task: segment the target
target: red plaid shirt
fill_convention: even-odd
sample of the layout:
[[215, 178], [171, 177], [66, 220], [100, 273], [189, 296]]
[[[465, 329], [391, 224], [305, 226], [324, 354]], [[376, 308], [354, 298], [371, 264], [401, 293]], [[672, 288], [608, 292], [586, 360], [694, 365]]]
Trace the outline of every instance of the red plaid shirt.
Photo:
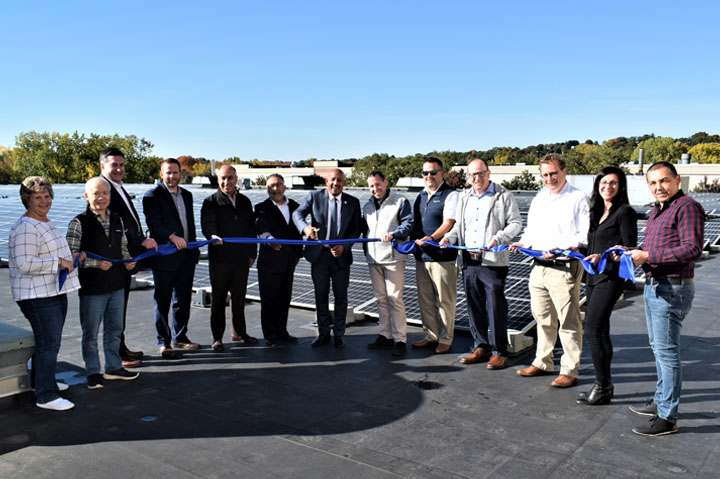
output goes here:
[[650, 213], [647, 224], [644, 243], [638, 248], [649, 253], [648, 261], [642, 266], [647, 275], [657, 278], [662, 277], [694, 278], [694, 261], [700, 257], [703, 247], [705, 212], [700, 204], [686, 195], [680, 190], [676, 195], [666, 202], [663, 209], [658, 202]]

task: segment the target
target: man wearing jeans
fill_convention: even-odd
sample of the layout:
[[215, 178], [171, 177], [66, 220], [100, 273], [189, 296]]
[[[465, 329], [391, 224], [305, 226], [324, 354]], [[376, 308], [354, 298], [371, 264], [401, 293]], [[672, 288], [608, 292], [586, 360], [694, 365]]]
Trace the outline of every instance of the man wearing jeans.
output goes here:
[[659, 436], [677, 432], [677, 414], [680, 398], [682, 376], [679, 343], [683, 319], [690, 311], [694, 295], [694, 262], [702, 254], [705, 212], [700, 204], [684, 194], [680, 188], [681, 179], [673, 165], [665, 161], [653, 163], [647, 171], [647, 180], [650, 191], [657, 201], [648, 218], [644, 243], [631, 252], [634, 264], [642, 266], [647, 278], [644, 293], [649, 342], [655, 357], [658, 380], [654, 397], [644, 405], [629, 407], [634, 413], [651, 417], [650, 421], [633, 429], [633, 433], [649, 436]]

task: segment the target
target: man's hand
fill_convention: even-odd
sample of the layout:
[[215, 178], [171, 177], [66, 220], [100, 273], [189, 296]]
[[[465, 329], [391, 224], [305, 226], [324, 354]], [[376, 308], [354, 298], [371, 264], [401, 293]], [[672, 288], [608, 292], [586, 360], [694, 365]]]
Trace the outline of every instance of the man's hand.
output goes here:
[[451, 244], [449, 240], [447, 238], [443, 238], [439, 243], [441, 246], [441, 248], [446, 248], [448, 244], [449, 245]]
[[314, 227], [310, 226], [306, 226], [303, 231], [303, 232], [308, 239], [313, 240], [318, 240], [317, 234], [319, 230], [319, 228]]
[[125, 266], [127, 270], [131, 270], [136, 266], [136, 262], [131, 262], [129, 263], [125, 263]]
[[487, 248], [491, 248], [497, 245], [498, 243], [496, 239], [492, 239], [491, 242], [487, 245]]
[[420, 246], [426, 246], [426, 241], [433, 241], [433, 239], [429, 236], [425, 236], [425, 237], [415, 240], [415, 243]]
[[597, 265], [599, 261], [601, 255], [599, 254], [593, 254], [586, 256], [583, 261], [587, 261], [592, 262], [593, 265]]
[[151, 249], [157, 250], [158, 246], [156, 242], [153, 238], [147, 238], [141, 243], [141, 247], [142, 246], [148, 250]]
[[214, 243], [211, 243], [211, 245], [222, 245], [223, 243], [222, 238], [216, 235], [211, 235], [211, 239], [214, 239], [219, 240]]
[[393, 237], [393, 233], [390, 233], [383, 235], [382, 240], [384, 242], [388, 242], [392, 241]]
[[248, 267], [251, 268], [253, 266], [255, 259], [253, 258], [249, 258], [248, 261]]
[[647, 251], [639, 250], [634, 250], [630, 252], [633, 260], [633, 264], [636, 266], [639, 266], [647, 262], [649, 258], [649, 254]]
[[180, 250], [185, 249], [187, 245], [184, 239], [184, 238], [178, 236], [174, 234], [169, 235], [169, 239], [175, 246], [178, 250]]
[[561, 248], [555, 247], [551, 247], [553, 248], [550, 248], [546, 251], [542, 251], [543, 258], [547, 260], [557, 259], [558, 255], [559, 254], [554, 254], [549, 252], [552, 251], [560, 249]]
[[518, 253], [520, 252], [516, 249], [519, 247], [520, 248], [524, 248], [525, 246], [524, 244], [517, 242], [510, 244], [509, 247], [510, 251], [514, 253]]
[[102, 271], [106, 271], [108, 270], [112, 267], [112, 263], [110, 261], [98, 260], [98, 266]]
[[341, 256], [343, 254], [344, 250], [344, 246], [342, 245], [336, 245], [332, 247], [331, 246], [330, 251], [333, 257], [337, 258]]

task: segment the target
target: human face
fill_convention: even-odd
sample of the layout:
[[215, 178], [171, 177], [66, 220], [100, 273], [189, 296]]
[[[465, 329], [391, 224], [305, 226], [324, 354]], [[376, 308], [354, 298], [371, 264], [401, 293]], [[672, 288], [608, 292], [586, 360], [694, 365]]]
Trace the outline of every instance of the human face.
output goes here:
[[111, 180], [116, 183], [122, 183], [125, 172], [125, 161], [122, 156], [112, 155], [107, 157], [105, 162], [101, 162], [101, 170], [102, 174]]
[[617, 194], [619, 190], [619, 179], [617, 175], [612, 173], [602, 177], [599, 184], [599, 193], [605, 202], [610, 202]]
[[41, 219], [47, 219], [47, 215], [52, 205], [52, 198], [47, 190], [44, 189], [36, 193], [32, 193], [29, 198], [27, 210], [30, 216]]
[[275, 176], [271, 176], [273, 177], [268, 178], [266, 186], [268, 194], [276, 203], [283, 204], [284, 202], [284, 194], [286, 190], [283, 180]]
[[326, 183], [329, 194], [333, 196], [338, 196], [342, 191], [346, 180], [344, 175], [341, 170], [335, 169], [330, 172], [330, 173], [326, 179]]
[[180, 173], [178, 165], [173, 163], [162, 163], [160, 175], [161, 179], [168, 189], [172, 191], [176, 190], [178, 186], [180, 178]]
[[436, 171], [436, 175], [428, 174], [423, 174], [424, 183], [427, 189], [431, 191], [435, 191], [443, 182], [444, 173], [437, 163], [431, 162], [425, 162], [423, 165], [423, 172], [429, 172]]
[[650, 191], [658, 202], [664, 203], [673, 197], [680, 190], [681, 180], [680, 175], [673, 177], [672, 173], [667, 167], [662, 167], [651, 170], [647, 175], [647, 181]]
[[379, 175], [375, 175], [367, 178], [368, 186], [370, 190], [371, 195], [378, 200], [384, 199], [387, 192], [387, 179], [382, 179]]
[[103, 180], [97, 180], [86, 185], [85, 194], [84, 196], [92, 210], [99, 213], [104, 212], [110, 202], [110, 192], [109, 185]]
[[544, 184], [552, 194], [558, 194], [566, 184], [566, 177], [567, 173], [566, 169], [561, 169], [556, 161], [541, 164], [540, 171], [542, 178]]
[[483, 194], [488, 189], [490, 182], [490, 172], [487, 168], [482, 160], [477, 160], [477, 159], [470, 162], [467, 172], [467, 177], [471, 184], [475, 193], [479, 195]]
[[234, 170], [226, 165], [221, 167], [219, 172], [218, 179], [218, 184], [220, 189], [226, 194], [230, 196], [234, 196], [236, 191], [237, 180], [237, 176]]

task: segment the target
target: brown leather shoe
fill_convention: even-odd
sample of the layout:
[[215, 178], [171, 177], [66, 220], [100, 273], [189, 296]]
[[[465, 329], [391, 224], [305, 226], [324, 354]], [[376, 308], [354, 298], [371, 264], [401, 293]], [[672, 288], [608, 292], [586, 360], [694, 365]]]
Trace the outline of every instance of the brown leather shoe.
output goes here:
[[503, 369], [507, 367], [508, 357], [504, 356], [496, 355], [492, 355], [492, 356], [488, 363], [487, 368], [492, 370]]
[[125, 368], [132, 368], [141, 367], [142, 365], [142, 361], [140, 360], [122, 360], [122, 367]]
[[412, 344], [413, 349], [414, 348], [427, 348], [434, 347], [438, 345], [438, 342], [426, 338], [420, 341], [414, 342]]
[[126, 350], [125, 352], [120, 355], [122, 359], [127, 361], [140, 359], [144, 356], [142, 351], [136, 351]]
[[449, 353], [451, 349], [451, 344], [447, 344], [439, 343], [435, 350], [435, 354], [444, 354]]
[[528, 377], [539, 376], [547, 374], [547, 372], [533, 365], [532, 365], [527, 368], [518, 370], [516, 372], [519, 376]]
[[474, 364], [486, 361], [490, 358], [491, 352], [479, 347], [473, 350], [471, 354], [460, 359], [461, 363], [466, 364]]
[[574, 386], [577, 382], [577, 378], [562, 374], [561, 374], [550, 384], [554, 387], [561, 388], [566, 388]]
[[159, 346], [158, 351], [158, 352], [163, 358], [168, 359], [174, 359], [179, 357], [172, 348], [172, 347], [163, 346]]
[[171, 344], [173, 348], [184, 349], [200, 349], [201, 347], [199, 344], [190, 342], [176, 342]]

